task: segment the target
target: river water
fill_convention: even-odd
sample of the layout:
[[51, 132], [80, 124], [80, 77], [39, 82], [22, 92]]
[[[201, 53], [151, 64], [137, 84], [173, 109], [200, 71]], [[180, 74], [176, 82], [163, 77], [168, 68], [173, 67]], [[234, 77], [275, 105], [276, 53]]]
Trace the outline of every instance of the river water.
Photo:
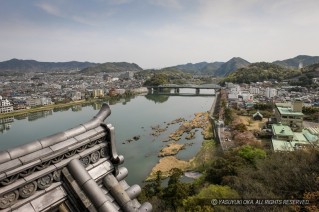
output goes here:
[[[124, 166], [128, 168], [129, 174], [126, 179], [129, 184], [141, 184], [150, 172], [152, 168], [159, 160], [158, 154], [161, 149], [166, 146], [169, 142], [162, 142], [167, 139], [169, 134], [176, 130], [180, 123], [169, 125], [166, 131], [157, 136], [150, 135], [153, 132], [151, 127], [159, 126], [162, 128], [166, 127], [168, 123], [178, 118], [183, 118], [187, 120], [193, 119], [196, 112], [204, 112], [209, 110], [213, 101], [214, 96], [171, 96], [155, 94], [149, 94], [144, 96], [137, 96], [116, 101], [109, 102], [112, 114], [104, 122], [112, 124], [115, 128], [117, 150], [119, 154], [124, 155]], [[25, 116], [16, 117], [9, 119], [0, 119], [0, 149], [2, 150], [18, 146], [55, 133], [60, 132], [86, 122], [92, 118], [98, 111], [103, 103], [93, 103], [84, 105], [35, 113]], [[203, 138], [198, 130], [194, 140], [187, 140], [183, 137], [178, 143], [193, 143], [184, 150], [182, 150], [176, 155], [178, 159], [190, 160], [200, 149]], [[191, 89], [181, 89], [180, 93], [194, 93], [195, 91]], [[126, 141], [138, 135], [140, 140], [130, 142]], [[213, 92], [210, 90], [203, 90], [200, 94], [208, 94]]]

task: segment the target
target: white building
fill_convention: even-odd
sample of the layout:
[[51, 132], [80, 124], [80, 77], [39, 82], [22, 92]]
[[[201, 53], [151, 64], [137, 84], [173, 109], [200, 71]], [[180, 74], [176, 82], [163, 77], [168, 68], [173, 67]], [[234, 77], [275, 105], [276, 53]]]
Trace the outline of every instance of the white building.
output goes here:
[[71, 101], [77, 101], [82, 99], [82, 93], [78, 91], [73, 91], [69, 93], [69, 97], [73, 100]]
[[3, 99], [1, 95], [0, 98], [0, 113], [5, 113], [14, 111], [13, 110], [13, 105], [8, 101], [10, 100], [4, 99]]
[[242, 91], [240, 95], [238, 96], [242, 97], [243, 101], [253, 101], [253, 94], [249, 93], [251, 92], [246, 91]]
[[43, 97], [40, 98], [41, 103], [42, 107], [44, 105], [48, 105], [52, 104], [52, 102], [51, 98]]
[[229, 93], [228, 94], [228, 99], [238, 99], [238, 97], [241, 93], [241, 89], [239, 85], [235, 84], [232, 84], [232, 88], [231, 86]]
[[267, 98], [271, 98], [277, 96], [277, 89], [273, 88], [267, 87], [265, 91], [265, 95]]
[[41, 99], [37, 98], [30, 98], [26, 99], [26, 105], [31, 107], [40, 106], [41, 104]]
[[251, 94], [259, 94], [260, 93], [260, 89], [258, 87], [254, 87], [250, 86], [249, 90]]

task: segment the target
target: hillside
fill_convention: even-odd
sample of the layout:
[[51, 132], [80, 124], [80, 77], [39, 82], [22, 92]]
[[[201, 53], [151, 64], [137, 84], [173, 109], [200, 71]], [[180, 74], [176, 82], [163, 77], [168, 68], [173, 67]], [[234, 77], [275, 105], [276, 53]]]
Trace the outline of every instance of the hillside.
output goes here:
[[230, 73], [238, 69], [239, 68], [247, 67], [250, 63], [247, 61], [243, 59], [238, 57], [235, 57], [226, 62], [217, 62], [209, 63], [205, 62], [197, 63], [194, 64], [190, 63], [183, 65], [179, 65], [169, 68], [174, 68], [180, 70], [184, 72], [193, 74], [198, 75], [207, 75], [219, 77], [221, 76], [225, 76]]
[[255, 82], [269, 80], [275, 80], [280, 81], [300, 74], [302, 72], [298, 70], [291, 70], [275, 64], [264, 62], [260, 62], [258, 63], [253, 63], [248, 66], [249, 67], [241, 68], [239, 69], [234, 72], [229, 74], [224, 80], [224, 82], [245, 83]]
[[0, 72], [4, 73], [5, 72], [39, 72], [58, 71], [73, 70], [77, 69], [81, 69], [97, 65], [95, 63], [85, 62], [69, 61], [71, 62], [39, 62], [35, 60], [27, 60], [11, 59], [11, 60], [0, 62]]
[[196, 63], [194, 64], [190, 63], [183, 65], [179, 65], [171, 67], [169, 68], [172, 68], [188, 73], [196, 75], [215, 75], [215, 73], [218, 69], [223, 63], [224, 62], [215, 62], [211, 63], [203, 62], [199, 62], [201, 63]]
[[314, 64], [313, 64], [306, 67], [304, 67], [303, 72], [319, 72], [319, 62]]
[[225, 63], [223, 62], [212, 62], [214, 63], [209, 63], [204, 67], [201, 69], [201, 73], [204, 75], [209, 75], [216, 76], [216, 71], [218, 71], [218, 69]]
[[135, 63], [119, 62], [108, 62], [106, 63], [105, 63], [92, 67], [85, 68], [80, 71], [80, 73], [85, 74], [94, 74], [103, 72], [106, 73], [123, 72], [127, 71], [131, 71], [136, 72], [144, 70], [136, 64]]
[[217, 70], [215, 75], [218, 76], [226, 76], [230, 73], [231, 73], [236, 70], [240, 68], [242, 68], [247, 67], [250, 63], [247, 61], [239, 57], [234, 57], [225, 63], [221, 65], [219, 69]]
[[300, 63], [302, 63], [303, 67], [311, 65], [317, 63], [319, 63], [319, 56], [312, 56], [304, 55], [300, 55], [293, 58], [288, 59], [280, 61], [275, 61], [272, 63], [288, 68], [298, 68]]
[[136, 79], [137, 78], [147, 78], [144, 85], [147, 86], [156, 86], [164, 84], [183, 84], [187, 83], [190, 78], [191, 80], [192, 75], [190, 73], [186, 73], [182, 71], [175, 68], [163, 68], [165, 69], [155, 70], [154, 69], [146, 70], [142, 71], [135, 74]]

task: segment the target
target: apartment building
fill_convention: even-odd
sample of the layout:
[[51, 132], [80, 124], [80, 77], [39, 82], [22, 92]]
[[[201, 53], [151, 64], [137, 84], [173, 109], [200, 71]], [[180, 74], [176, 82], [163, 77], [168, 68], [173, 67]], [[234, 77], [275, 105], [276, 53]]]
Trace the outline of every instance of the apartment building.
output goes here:
[[13, 110], [13, 106], [10, 102], [9, 100], [1, 98], [3, 97], [1, 95], [0, 98], [0, 113], [5, 113], [14, 111]]

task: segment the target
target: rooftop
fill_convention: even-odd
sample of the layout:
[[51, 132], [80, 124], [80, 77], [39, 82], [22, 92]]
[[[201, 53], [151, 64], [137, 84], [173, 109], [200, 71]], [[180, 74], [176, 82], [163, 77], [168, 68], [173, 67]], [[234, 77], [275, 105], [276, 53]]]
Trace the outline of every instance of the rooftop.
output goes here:
[[299, 116], [303, 116], [303, 113], [301, 112], [295, 112], [290, 108], [285, 107], [277, 106], [277, 103], [276, 105], [278, 110], [281, 115], [290, 115]]
[[124, 162], [124, 156], [117, 154], [115, 143], [115, 128], [110, 124], [105, 124], [104, 121], [111, 113], [109, 106], [104, 103], [98, 114], [89, 121], [74, 128], [34, 141], [30, 143], [0, 152], [0, 210], [9, 211], [57, 211], [64, 207], [68, 211], [151, 211], [152, 207], [150, 203], [145, 203], [141, 204], [136, 198], [140, 194], [141, 190], [140, 186], [136, 185], [129, 186], [125, 181], [128, 171], [125, 167], [118, 167]]
[[283, 136], [292, 136], [294, 135], [290, 127], [285, 125], [283, 125], [280, 123], [278, 124], [273, 124], [272, 127], [273, 134], [276, 136], [278, 135]]

